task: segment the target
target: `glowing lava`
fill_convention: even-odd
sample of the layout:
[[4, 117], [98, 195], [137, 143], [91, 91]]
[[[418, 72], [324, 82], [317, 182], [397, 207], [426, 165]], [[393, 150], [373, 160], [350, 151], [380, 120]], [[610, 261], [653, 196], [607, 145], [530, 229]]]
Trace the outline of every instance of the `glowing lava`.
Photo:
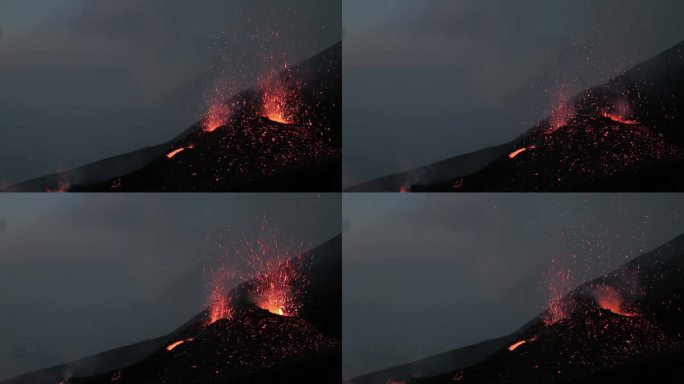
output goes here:
[[280, 265], [276, 265], [272, 262], [267, 262], [259, 268], [272, 271], [259, 274], [256, 278], [256, 285], [254, 295], [254, 303], [259, 307], [277, 315], [284, 316], [296, 316], [302, 306], [301, 299], [301, 291], [297, 286], [302, 283], [307, 283], [300, 270], [301, 268], [297, 259], [288, 259], [283, 261], [283, 257], [278, 257], [274, 260], [280, 260]]
[[211, 291], [208, 301], [208, 323], [210, 324], [220, 319], [232, 317], [233, 308], [227, 287], [233, 286], [236, 281], [249, 281], [248, 296], [250, 302], [256, 306], [276, 315], [291, 317], [297, 316], [303, 304], [304, 294], [310, 283], [304, 272], [307, 266], [302, 256], [292, 256], [301, 254], [301, 249], [297, 249], [289, 244], [281, 244], [278, 240], [278, 235], [276, 231], [266, 229], [265, 223], [262, 227], [262, 235], [255, 241], [242, 240], [237, 244], [227, 247], [223, 245], [223, 239], [219, 238], [219, 247], [225, 250], [221, 260], [221, 269], [210, 271], [210, 285]]
[[628, 119], [620, 115], [607, 112], [602, 112], [601, 114], [602, 116], [611, 120], [618, 123], [630, 125], [635, 125], [639, 124], [639, 122], [635, 120]]
[[265, 117], [274, 122], [290, 125], [294, 123], [299, 111], [302, 107], [299, 94], [302, 85], [288, 80], [287, 76], [275, 74], [271, 74], [268, 79], [261, 84], [262, 92], [262, 107], [261, 114]]
[[508, 154], [509, 159], [512, 159], [519, 155], [519, 154], [528, 150], [536, 148], [536, 145], [531, 145], [529, 146], [523, 147], [516, 150]]
[[612, 287], [607, 285], [605, 285], [598, 288], [594, 291], [594, 295], [596, 302], [599, 307], [610, 311], [615, 314], [623, 316], [632, 317], [638, 316], [638, 314], [625, 310], [622, 297], [618, 291]]
[[528, 340], [521, 340], [517, 342], [508, 347], [509, 352], [510, 351], [513, 351], [520, 346], [528, 342], [526, 341]]
[[529, 342], [533, 342], [537, 340], [537, 338], [538, 337], [534, 336], [531, 338], [518, 341], [511, 345], [507, 348], [509, 351], [513, 351], [522, 345], [527, 343]]
[[211, 291], [207, 301], [208, 309], [208, 316], [207, 323], [212, 324], [217, 321], [223, 319], [230, 319], [233, 314], [233, 309], [230, 297], [226, 295], [227, 289], [227, 285], [233, 282], [235, 275], [234, 271], [223, 268], [220, 268], [216, 271], [212, 271], [210, 279]]
[[215, 102], [210, 105], [206, 116], [202, 123], [202, 127], [203, 131], [209, 133], [214, 131], [220, 127], [224, 126], [228, 121], [231, 115], [231, 109], [228, 105], [221, 103]]
[[400, 187], [400, 192], [402, 193], [406, 193], [411, 192], [411, 189], [409, 184], [405, 184]]
[[189, 145], [189, 146], [176, 149], [170, 152], [165, 156], [169, 159], [170, 159], [174, 157], [185, 150], [194, 148], [194, 145]]
[[186, 339], [180, 340], [173, 343], [166, 347], [166, 351], [170, 351], [174, 349], [178, 346], [187, 342], [190, 342], [194, 340], [193, 338], [188, 338]]

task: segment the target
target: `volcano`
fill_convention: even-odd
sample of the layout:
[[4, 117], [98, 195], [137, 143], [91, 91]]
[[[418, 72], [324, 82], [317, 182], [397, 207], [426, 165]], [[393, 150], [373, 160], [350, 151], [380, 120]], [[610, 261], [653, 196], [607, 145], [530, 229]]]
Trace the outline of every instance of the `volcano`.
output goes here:
[[[664, 383], [680, 383], [684, 377], [684, 300], [681, 293], [684, 288], [684, 234], [676, 238], [650, 252], [638, 257], [612, 272], [580, 285], [562, 298], [563, 316], [550, 323], [548, 310], [533, 319], [512, 334], [481, 344], [455, 350], [440, 356], [462, 356], [442, 364], [438, 374], [434, 368], [426, 372], [416, 368], [425, 368], [425, 361], [436, 361], [436, 357], [360, 377], [349, 384], [424, 383], [601, 383], [610, 382], [633, 383], [653, 382]], [[475, 352], [466, 359], [467, 350]]]
[[299, 64], [275, 71], [256, 86], [210, 106], [206, 116], [172, 140], [162, 144], [100, 161], [72, 170], [26, 181], [5, 189], [12, 192], [46, 191], [57, 192], [152, 192], [175, 191], [180, 192], [201, 191], [341, 191], [341, 42]]
[[210, 319], [210, 310], [205, 310], [168, 335], [104, 353], [79, 361], [26, 374], [3, 382], [3, 384], [44, 383], [94, 384], [99, 383], [256, 383], [279, 382], [314, 383], [340, 383], [341, 377], [341, 235], [297, 257], [306, 268], [307, 287], [297, 314], [292, 316], [279, 315], [258, 307], [253, 300], [254, 289], [258, 281], [246, 281], [228, 292], [232, 308], [230, 316], [214, 320]]
[[684, 130], [684, 41], [659, 55], [628, 70], [604, 84], [588, 89], [558, 105], [551, 115], [511, 142], [422, 167], [414, 170], [366, 182], [348, 189], [354, 191], [588, 191], [684, 191]]

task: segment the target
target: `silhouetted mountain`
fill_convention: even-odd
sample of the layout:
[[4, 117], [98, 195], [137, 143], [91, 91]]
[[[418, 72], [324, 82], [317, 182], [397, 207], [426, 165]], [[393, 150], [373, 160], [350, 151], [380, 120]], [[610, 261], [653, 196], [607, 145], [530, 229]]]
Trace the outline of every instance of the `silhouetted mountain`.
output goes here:
[[502, 347], [485, 359], [473, 365], [436, 376], [397, 381], [411, 384], [422, 383], [601, 383], [610, 382], [633, 383], [653, 382], [664, 383], [680, 383], [684, 377], [684, 298], [681, 294], [684, 288], [684, 234], [655, 249], [631, 261], [615, 271], [581, 285], [517, 332], [508, 344]]
[[[6, 189], [6, 191], [180, 191], [341, 191], [341, 42], [307, 60], [274, 75], [255, 88], [244, 91], [222, 104], [213, 105], [207, 116], [172, 140], [163, 144], [107, 159], [76, 169], [23, 182]], [[268, 103], [279, 117], [269, 116], [265, 111]]]
[[[684, 129], [684, 41], [657, 56], [630, 69], [604, 84], [588, 89], [561, 105], [546, 119], [540, 122], [513, 142], [503, 145], [501, 153], [475, 170], [464, 170], [458, 166], [459, 157], [451, 159], [456, 163], [448, 177], [441, 172], [430, 179], [415, 181], [413, 177], [387, 184], [384, 178], [362, 184], [352, 190], [378, 191], [382, 190], [439, 191], [661, 191], [684, 190]], [[432, 169], [432, 165], [421, 169]]]
[[72, 363], [46, 369], [7, 380], [2, 384], [81, 383], [205, 383], [224, 382], [239, 383], [286, 382], [309, 383], [339, 383], [341, 379], [341, 236], [338, 236], [296, 258], [304, 266], [307, 284], [302, 299], [302, 306], [296, 316], [281, 316], [257, 307], [252, 299], [256, 285], [254, 280], [244, 282], [227, 293], [231, 298], [233, 314], [229, 317], [209, 322], [209, 311], [203, 311], [173, 332], [160, 338], [109, 351]]

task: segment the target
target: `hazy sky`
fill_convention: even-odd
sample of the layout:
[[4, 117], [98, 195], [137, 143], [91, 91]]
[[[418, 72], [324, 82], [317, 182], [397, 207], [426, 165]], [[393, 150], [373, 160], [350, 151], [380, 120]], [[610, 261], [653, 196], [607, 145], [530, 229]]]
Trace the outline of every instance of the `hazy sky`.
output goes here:
[[[270, 70], [270, 64], [280, 65], [285, 55], [290, 64], [303, 60], [339, 41], [341, 37], [341, 6], [339, 0], [299, 0], [286, 2], [277, 0], [204, 0], [200, 3], [183, 0], [31, 0], [0, 0], [0, 183], [9, 183], [61, 170], [165, 141], [179, 134], [197, 120], [206, 107], [204, 101], [220, 80], [227, 93], [237, 91], [251, 81], [257, 73]], [[272, 54], [276, 60], [264, 59]]]
[[553, 264], [571, 268], [577, 284], [614, 269], [628, 260], [656, 247], [684, 232], [684, 198], [676, 194], [587, 195], [582, 194], [347, 194], [343, 198], [343, 372], [347, 378], [505, 335], [517, 329], [543, 310], [545, 303], [544, 274]]
[[340, 233], [340, 199], [339, 195], [289, 194], [196, 194], [92, 194], [3, 194], [0, 201], [0, 380], [25, 372], [60, 363], [165, 334], [175, 329], [202, 309], [206, 290], [201, 269], [219, 251], [213, 239], [222, 236], [229, 240], [222, 246], [230, 246], [230, 240], [255, 239], [260, 235], [260, 228], [265, 216], [271, 228], [278, 229], [283, 241], [303, 242], [309, 249]]
[[344, 55], [343, 60], [344, 179], [347, 186], [372, 178], [422, 165], [434, 161], [509, 141], [546, 115], [563, 89], [569, 95], [612, 77], [617, 73], [659, 53], [684, 39], [684, 25], [680, 20], [684, 10], [684, 2], [665, 0], [644, 1], [638, 0], [563, 0], [550, 2], [543, 0], [379, 0], [371, 2], [360, 0], [343, 0]]

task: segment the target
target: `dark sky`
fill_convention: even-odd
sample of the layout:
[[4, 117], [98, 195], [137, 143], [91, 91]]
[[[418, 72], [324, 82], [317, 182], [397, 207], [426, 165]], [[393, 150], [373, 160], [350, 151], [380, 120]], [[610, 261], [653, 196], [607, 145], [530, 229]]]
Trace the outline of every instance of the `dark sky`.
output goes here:
[[230, 240], [257, 240], [265, 216], [269, 227], [278, 230], [282, 241], [303, 242], [307, 250], [337, 235], [340, 230], [340, 195], [288, 194], [195, 194], [90, 195], [74, 194], [7, 194], [0, 197], [0, 380], [25, 372], [64, 362], [169, 333], [203, 309], [206, 287], [201, 270], [219, 251], [213, 239], [222, 236], [228, 240], [221, 245], [230, 247]]
[[553, 264], [570, 267], [576, 284], [614, 269], [628, 260], [656, 247], [684, 232], [684, 198], [676, 194], [410, 194], [346, 194], [343, 198], [343, 372], [347, 378], [504, 335], [517, 329], [544, 309], [545, 303], [544, 274]]
[[640, 0], [562, 0], [558, 1], [534, 0], [509, 1], [505, 0], [344, 0], [343, 5], [344, 52], [343, 62], [344, 74], [344, 181], [347, 186], [372, 178], [422, 165], [434, 161], [509, 141], [546, 115], [559, 98], [561, 92], [572, 94], [612, 77], [617, 73], [659, 53], [684, 39], [684, 24], [680, 22], [684, 9], [684, 2], [665, 0], [644, 1]]
[[204, 0], [200, 3], [184, 0], [32, 0], [0, 0], [0, 165], [0, 182], [5, 184], [57, 171], [168, 140], [186, 129], [201, 116], [206, 106], [204, 101], [218, 85], [227, 95], [253, 83], [254, 76], [271, 70], [270, 65], [280, 66], [286, 59], [291, 64], [305, 59], [339, 41], [341, 37], [341, 6], [339, 0], [299, 0], [286, 2], [278, 0]]

